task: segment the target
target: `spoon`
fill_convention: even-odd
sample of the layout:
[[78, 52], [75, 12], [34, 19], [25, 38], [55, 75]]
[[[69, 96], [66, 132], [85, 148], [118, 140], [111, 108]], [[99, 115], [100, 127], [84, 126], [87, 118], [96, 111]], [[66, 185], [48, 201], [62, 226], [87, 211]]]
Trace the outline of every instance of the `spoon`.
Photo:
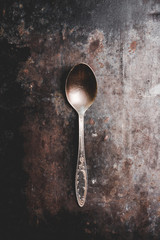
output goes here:
[[82, 63], [75, 65], [70, 71], [66, 80], [65, 90], [67, 98], [72, 107], [76, 110], [79, 116], [79, 141], [78, 154], [76, 171], [75, 182], [75, 188], [77, 201], [79, 206], [82, 207], [84, 206], [86, 200], [87, 190], [87, 183], [88, 179], [87, 174], [87, 168], [85, 155], [84, 138], [84, 115], [86, 111], [92, 104], [93, 103], [97, 93], [97, 85], [96, 78], [94, 74], [92, 69], [88, 65], [84, 63]]

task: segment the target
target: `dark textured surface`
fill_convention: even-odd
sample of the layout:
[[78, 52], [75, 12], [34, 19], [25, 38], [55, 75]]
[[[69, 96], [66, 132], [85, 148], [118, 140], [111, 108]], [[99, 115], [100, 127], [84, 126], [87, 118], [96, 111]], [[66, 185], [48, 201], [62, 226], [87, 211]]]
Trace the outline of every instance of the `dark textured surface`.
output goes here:
[[[94, 1], [89, 0], [81, 1], [41, 1], [5, 1], [1, 0], [0, 5], [0, 151], [1, 168], [0, 173], [1, 198], [0, 203], [1, 223], [0, 232], [4, 239], [64, 239], [64, 234], [67, 239], [103, 240], [116, 239], [122, 240], [155, 239], [160, 239], [160, 161], [159, 157], [160, 143], [160, 131], [159, 127], [160, 117], [160, 22], [160, 4], [158, 0]], [[78, 130], [77, 115], [67, 102], [64, 91], [65, 79], [71, 67], [80, 62], [85, 62], [91, 66], [95, 72], [98, 84], [98, 94], [95, 102], [87, 112], [85, 118], [85, 139], [89, 186], [86, 204], [83, 209], [77, 206], [74, 189], [74, 178], [76, 165], [78, 137]]]

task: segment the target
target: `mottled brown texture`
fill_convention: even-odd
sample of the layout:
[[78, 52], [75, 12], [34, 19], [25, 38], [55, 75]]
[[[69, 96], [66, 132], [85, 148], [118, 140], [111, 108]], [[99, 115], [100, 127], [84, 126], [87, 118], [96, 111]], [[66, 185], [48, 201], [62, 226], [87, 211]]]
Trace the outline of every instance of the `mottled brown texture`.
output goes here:
[[[12, 239], [13, 235], [22, 239], [56, 239], [64, 239], [64, 233], [67, 239], [103, 240], [107, 239], [132, 240], [147, 240], [160, 238], [160, 163], [159, 159], [160, 141], [160, 131], [159, 127], [160, 113], [159, 107], [160, 103], [160, 61], [159, 2], [155, 0], [117, 1], [44, 1], [11, 1], [1, 2], [1, 22], [0, 35], [2, 39], [0, 43], [1, 77], [2, 75], [0, 94], [1, 99], [0, 114], [1, 137], [2, 181], [6, 183], [2, 191], [3, 199], [1, 206], [5, 211], [2, 216], [6, 227], [6, 239]], [[88, 192], [86, 204], [82, 209], [78, 207], [75, 197], [74, 181], [77, 157], [78, 135], [78, 121], [76, 113], [70, 106], [66, 99], [64, 88], [67, 75], [72, 66], [80, 62], [84, 62], [90, 65], [94, 70], [98, 84], [98, 94], [94, 103], [88, 111], [85, 117], [85, 137], [86, 155], [88, 170]]]
[[[122, 50], [121, 43], [111, 41], [112, 48], [108, 48], [105, 44], [105, 37], [102, 30], [96, 30], [90, 33], [86, 42], [82, 44], [78, 41], [72, 43], [69, 29], [65, 30], [62, 37], [58, 32], [47, 36], [44, 43], [43, 36], [34, 35], [30, 37], [31, 50], [31, 56], [24, 66], [24, 70], [19, 74], [19, 78], [29, 92], [26, 102], [29, 109], [34, 106], [32, 111], [26, 111], [26, 118], [23, 128], [23, 133], [26, 138], [24, 163], [25, 169], [29, 175], [29, 181], [27, 185], [27, 191], [28, 207], [32, 216], [36, 215], [37, 221], [44, 219], [46, 210], [52, 216], [57, 215], [63, 207], [69, 212], [95, 212], [91, 221], [96, 221], [97, 228], [107, 239], [108, 233], [124, 235], [119, 230], [125, 224], [129, 232], [138, 231], [144, 235], [151, 230], [151, 219], [148, 210], [151, 206], [152, 198], [150, 198], [146, 189], [148, 178], [145, 170], [145, 166], [141, 160], [136, 161], [140, 149], [141, 153], [152, 147], [156, 149], [157, 144], [151, 143], [150, 137], [147, 132], [141, 133], [149, 125], [145, 125], [144, 118], [138, 120], [143, 112], [143, 104], [141, 114], [139, 111], [143, 97], [143, 86], [140, 90], [137, 82], [131, 92], [133, 98], [137, 95], [136, 99], [128, 105], [131, 98], [127, 97], [131, 88], [127, 89], [125, 83], [127, 77], [122, 77], [121, 72], [127, 62], [125, 62], [125, 44]], [[75, 199], [74, 182], [75, 167], [77, 155], [77, 142], [76, 125], [77, 119], [74, 111], [68, 104], [64, 92], [64, 85], [68, 70], [78, 62], [85, 62], [91, 65], [96, 74], [98, 82], [98, 95], [96, 101], [89, 111], [85, 119], [86, 125], [86, 133], [85, 137], [86, 145], [86, 154], [89, 178], [89, 188], [85, 207], [81, 211], [78, 207]], [[130, 47], [132, 55], [135, 51], [137, 45], [133, 41]], [[152, 164], [151, 160], [147, 165], [152, 169], [156, 168], [154, 159]], [[111, 66], [105, 69], [105, 58], [108, 54], [107, 61]], [[80, 30], [73, 34], [74, 38], [79, 37], [81, 32]], [[61, 66], [65, 66], [66, 72], [62, 77], [63, 71]], [[132, 125], [128, 126], [132, 114], [133, 112]], [[123, 62], [121, 67], [121, 50], [123, 53]], [[105, 212], [108, 216], [101, 220], [101, 217]], [[138, 109], [139, 115], [135, 115], [136, 107]], [[105, 224], [109, 216], [111, 222]], [[84, 231], [88, 234], [91, 234], [89, 229]], [[123, 70], [123, 74], [127, 74], [127, 70]], [[156, 151], [154, 150], [155, 157]]]
[[138, 42], [134, 41], [130, 44], [129, 52], [135, 52], [136, 50], [137, 43]]
[[96, 40], [95, 39], [92, 43], [91, 41], [90, 48], [90, 52], [93, 52], [97, 50], [99, 46], [99, 39]]

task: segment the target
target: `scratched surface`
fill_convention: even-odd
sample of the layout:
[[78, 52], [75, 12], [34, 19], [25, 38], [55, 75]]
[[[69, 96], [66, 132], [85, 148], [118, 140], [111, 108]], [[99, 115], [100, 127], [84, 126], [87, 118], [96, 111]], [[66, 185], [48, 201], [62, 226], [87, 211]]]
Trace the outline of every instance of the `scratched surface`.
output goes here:
[[[1, 199], [0, 203], [2, 224], [0, 230], [5, 239], [10, 240], [14, 236], [24, 239], [64, 239], [64, 234], [68, 239], [103, 240], [116, 239], [123, 240], [160, 239], [160, 100], [160, 2], [156, 0], [138, 0], [118, 1], [114, 0], [56, 1], [16, 1], [2, 0], [0, 4], [0, 70], [1, 74], [0, 87], [0, 150], [1, 168], [0, 173]], [[88, 170], [88, 189], [87, 200], [84, 208], [79, 208], [75, 200], [74, 182], [78, 144], [78, 120], [77, 115], [66, 100], [64, 89], [66, 77], [71, 67], [80, 62], [84, 62], [90, 65], [95, 72], [98, 85], [98, 94], [94, 103], [86, 113], [85, 118], [85, 137], [86, 155]]]

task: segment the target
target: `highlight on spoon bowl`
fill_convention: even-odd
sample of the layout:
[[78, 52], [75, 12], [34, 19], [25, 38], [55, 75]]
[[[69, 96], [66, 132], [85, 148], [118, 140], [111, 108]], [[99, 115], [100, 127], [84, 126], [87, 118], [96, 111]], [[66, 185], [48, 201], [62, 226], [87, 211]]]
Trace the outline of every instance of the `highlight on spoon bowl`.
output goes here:
[[90, 66], [84, 63], [81, 63], [76, 65], [70, 70], [66, 82], [65, 91], [66, 89], [66, 95], [69, 102], [72, 106], [77, 112], [85, 112], [92, 104], [93, 103], [97, 93], [97, 84], [95, 75], [93, 71]]
[[86, 200], [88, 184], [87, 168], [85, 155], [84, 138], [84, 115], [87, 109], [91, 106], [94, 101], [97, 94], [97, 84], [95, 75], [93, 71], [90, 66], [84, 63], [81, 63], [74, 66], [69, 73], [66, 80], [65, 90], [66, 92], [66, 96], [69, 102], [73, 108], [77, 111], [79, 118], [79, 142], [77, 162], [75, 181], [75, 189], [77, 201], [79, 206], [82, 207], [84, 206]]

